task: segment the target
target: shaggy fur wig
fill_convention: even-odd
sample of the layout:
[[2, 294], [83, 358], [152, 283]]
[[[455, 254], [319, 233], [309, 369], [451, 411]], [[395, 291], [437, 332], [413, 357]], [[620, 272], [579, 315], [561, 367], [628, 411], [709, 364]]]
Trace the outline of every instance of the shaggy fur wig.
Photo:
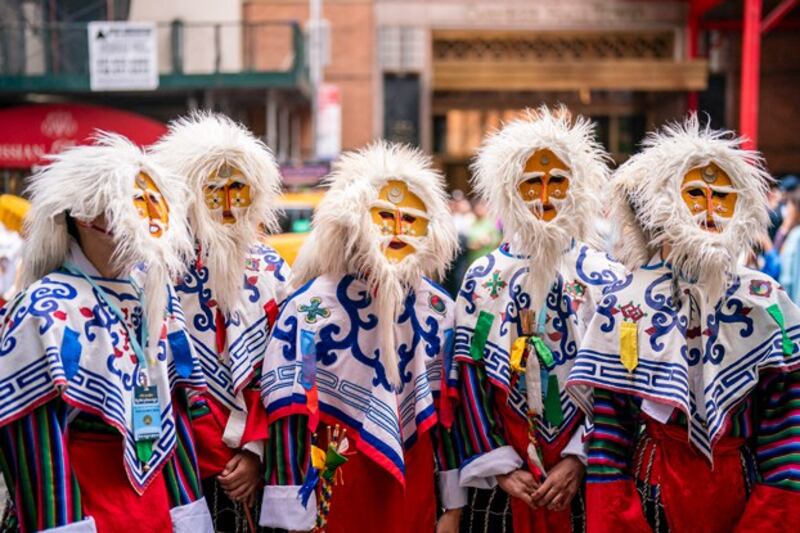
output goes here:
[[[147, 266], [144, 276], [145, 311], [152, 340], [159, 338], [167, 301], [167, 285], [183, 272], [186, 259], [192, 253], [192, 244], [185, 223], [186, 211], [182, 201], [186, 193], [173, 179], [165, 179], [165, 171], [148, 157], [136, 146], [122, 136], [100, 132], [94, 137], [92, 145], [76, 147], [51, 157], [51, 163], [38, 171], [30, 178], [29, 192], [31, 205], [25, 224], [26, 243], [23, 256], [23, 288], [61, 266], [67, 257], [70, 239], [67, 227], [67, 215], [88, 223], [103, 214], [115, 245], [111, 262], [115, 269], [128, 275], [140, 264]], [[135, 180], [140, 171], [149, 175], [160, 190], [169, 207], [168, 227], [160, 238], [150, 236], [147, 223], [140, 218], [133, 202]]]
[[[243, 278], [246, 257], [251, 246], [257, 243], [262, 226], [272, 232], [277, 228], [276, 200], [281, 188], [281, 179], [277, 165], [270, 150], [244, 127], [223, 115], [205, 112], [199, 112], [172, 122], [168, 133], [151, 149], [157, 161], [184, 181], [189, 189], [189, 223], [199, 247], [200, 258], [209, 271], [209, 283], [214, 297], [225, 312], [229, 312], [241, 304]], [[250, 186], [251, 204], [234, 224], [226, 225], [212, 217], [205, 204], [204, 187], [208, 178], [217, 172], [225, 164], [240, 170], [244, 182]]]
[[[311, 234], [302, 247], [293, 268], [293, 285], [297, 287], [322, 274], [337, 276], [352, 274], [366, 280], [378, 306], [382, 355], [389, 379], [396, 385], [399, 381], [393, 327], [408, 289], [418, 284], [422, 276], [441, 277], [452, 260], [457, 249], [457, 237], [447, 203], [443, 177], [431, 167], [431, 159], [418, 150], [407, 146], [378, 141], [361, 150], [344, 154], [325, 183], [330, 187], [316, 211]], [[370, 208], [377, 199], [381, 188], [390, 180], [400, 180], [424, 202], [429, 219], [427, 236], [414, 240], [415, 252], [396, 264], [388, 261], [382, 250], [380, 229], [371, 221]]]
[[[472, 165], [473, 185], [482, 199], [487, 203], [491, 216], [502, 220], [504, 224], [504, 238], [514, 245], [518, 253], [529, 256], [531, 274], [526, 278], [526, 290], [531, 296], [533, 309], [539, 309], [549, 291], [565, 251], [573, 239], [586, 240], [592, 237], [592, 218], [600, 213], [601, 186], [609, 179], [608, 155], [594, 137], [594, 125], [582, 116], [574, 118], [563, 105], [551, 110], [545, 106], [532, 110], [526, 110], [523, 116], [508, 123], [487, 137], [480, 148]], [[536, 217], [519, 192], [526, 162], [533, 153], [542, 149], [549, 149], [569, 167], [569, 186], [565, 200], [558, 205], [557, 216], [548, 222]]]
[[[671, 123], [648, 135], [642, 144], [643, 151], [632, 157], [616, 171], [613, 183], [612, 211], [620, 232], [617, 256], [629, 270], [641, 266], [665, 245], [670, 247], [666, 259], [674, 269], [706, 289], [706, 295], [712, 303], [721, 297], [741, 255], [752, 250], [757, 238], [766, 231], [768, 216], [766, 192], [771, 179], [765, 170], [763, 160], [757, 152], [740, 149], [741, 141], [732, 131], [717, 131], [701, 125], [696, 114], [691, 114], [681, 123]], [[719, 233], [707, 231], [698, 225], [681, 197], [681, 184], [686, 174], [692, 169], [705, 166], [712, 162], [726, 172], [738, 194], [734, 215]]]

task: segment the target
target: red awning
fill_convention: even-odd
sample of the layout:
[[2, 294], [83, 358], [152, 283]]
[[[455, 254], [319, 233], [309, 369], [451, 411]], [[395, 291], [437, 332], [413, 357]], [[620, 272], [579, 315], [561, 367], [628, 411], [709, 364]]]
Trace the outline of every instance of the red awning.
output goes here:
[[97, 130], [101, 130], [122, 134], [135, 143], [142, 146], [152, 144], [166, 132], [166, 126], [159, 122], [137, 114], [112, 108], [79, 104], [34, 104], [0, 109], [0, 168], [28, 168], [34, 165], [45, 163], [44, 157], [49, 154], [57, 153], [72, 146], [86, 143], [91, 135]]

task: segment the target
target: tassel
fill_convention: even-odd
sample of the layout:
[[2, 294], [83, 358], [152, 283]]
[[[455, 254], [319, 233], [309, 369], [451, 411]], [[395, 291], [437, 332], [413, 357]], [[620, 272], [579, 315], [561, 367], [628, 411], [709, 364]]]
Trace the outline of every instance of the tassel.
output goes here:
[[558, 377], [554, 374], [550, 374], [548, 378], [547, 387], [544, 402], [544, 418], [551, 427], [558, 427], [562, 424], [564, 419], [559, 390]]
[[551, 351], [541, 337], [536, 336], [531, 338], [532, 342], [537, 354], [541, 358], [542, 362], [548, 368], [552, 368], [555, 364], [553, 356]]
[[139, 441], [136, 441], [136, 449], [137, 457], [141, 463], [145, 463], [145, 467], [148, 468], [147, 462], [149, 461], [153, 454], [152, 448], [153, 446], [154, 440], [143, 440]]
[[512, 371], [518, 373], [525, 373], [525, 367], [523, 364], [523, 357], [528, 344], [528, 337], [523, 336], [517, 338], [513, 344], [509, 363]]
[[782, 349], [784, 355], [790, 355], [794, 353], [794, 343], [789, 336], [785, 327], [785, 319], [779, 304], [776, 303], [769, 306], [766, 310], [778, 325], [782, 336]]
[[637, 342], [638, 332], [637, 323], [633, 322], [622, 322], [620, 326], [620, 361], [624, 367], [629, 372], [633, 372], [638, 365], [638, 349]]
[[301, 376], [301, 383], [306, 393], [306, 406], [309, 413], [308, 426], [311, 431], [315, 430], [319, 420], [318, 397], [318, 391], [316, 385], [316, 355], [315, 334], [313, 331], [302, 329], [301, 331], [300, 348], [302, 357]]
[[492, 314], [485, 311], [480, 311], [470, 347], [470, 354], [473, 360], [478, 361], [482, 359], [485, 347], [494, 318]]
[[216, 344], [217, 354], [220, 361], [224, 360], [224, 358], [226, 347], [226, 329], [224, 316], [217, 306], [215, 310], [215, 324]]

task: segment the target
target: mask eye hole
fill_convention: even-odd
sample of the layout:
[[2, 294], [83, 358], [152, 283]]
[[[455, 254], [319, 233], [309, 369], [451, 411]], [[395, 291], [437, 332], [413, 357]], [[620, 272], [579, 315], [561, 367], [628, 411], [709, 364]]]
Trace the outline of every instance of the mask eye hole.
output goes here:
[[535, 186], [543, 184], [542, 183], [542, 178], [540, 177], [534, 177], [526, 180], [525, 183], [531, 186]]
[[390, 212], [386, 211], [380, 211], [379, 214], [380, 217], [385, 220], [393, 220], [394, 218], [394, 214]]
[[559, 185], [563, 184], [566, 180], [566, 178], [562, 176], [553, 176], [549, 178], [549, 183], [555, 185]]
[[726, 192], [722, 192], [714, 191], [712, 194], [715, 199], [721, 200], [725, 200], [729, 195], [730, 194]]
[[232, 190], [237, 190], [235, 191], [241, 190], [245, 187], [244, 183], [237, 181], [235, 181], [230, 184], [229, 188]]
[[417, 218], [413, 216], [408, 214], [404, 214], [402, 217], [403, 222], [410, 224], [413, 224], [417, 219]]
[[705, 196], [705, 192], [700, 188], [692, 188], [687, 190], [687, 194], [691, 197], [696, 198], [703, 197]]

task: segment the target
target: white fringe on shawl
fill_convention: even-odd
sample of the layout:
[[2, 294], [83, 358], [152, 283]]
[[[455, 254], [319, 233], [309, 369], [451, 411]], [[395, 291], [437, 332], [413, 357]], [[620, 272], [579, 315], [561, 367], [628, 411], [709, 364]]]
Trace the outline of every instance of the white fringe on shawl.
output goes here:
[[[564, 105], [551, 110], [546, 106], [526, 110], [523, 116], [506, 124], [485, 139], [472, 165], [473, 185], [482, 199], [487, 203], [491, 216], [503, 220], [505, 240], [510, 241], [518, 253], [530, 256], [530, 275], [526, 276], [525, 289], [531, 296], [531, 308], [538, 310], [544, 302], [560, 266], [564, 251], [569, 248], [572, 239], [591, 242], [594, 238], [592, 223], [594, 217], [599, 215], [601, 206], [601, 188], [609, 178], [608, 155], [594, 137], [594, 125], [581, 115], [574, 119]], [[542, 149], [549, 149], [569, 167], [569, 186], [565, 200], [559, 203], [556, 217], [549, 222], [536, 218], [517, 189], [522, 181], [526, 161], [534, 152]]]
[[[693, 113], [681, 123], [675, 122], [649, 134], [642, 144], [643, 151], [633, 156], [616, 171], [613, 182], [612, 213], [619, 232], [616, 256], [629, 270], [644, 264], [665, 245], [671, 246], [665, 259], [678, 271], [704, 288], [710, 303], [723, 297], [740, 256], [752, 250], [759, 236], [765, 233], [768, 222], [767, 189], [771, 179], [764, 167], [764, 161], [758, 152], [740, 149], [741, 140], [732, 131], [714, 130], [700, 124], [697, 115]], [[698, 225], [681, 197], [681, 184], [686, 174], [693, 168], [706, 166], [713, 161], [728, 174], [738, 194], [734, 215], [719, 233], [707, 231]]]
[[[270, 233], [278, 228], [278, 213], [276, 201], [281, 189], [281, 179], [277, 165], [269, 148], [244, 127], [224, 115], [207, 112], [197, 112], [172, 122], [169, 126], [169, 132], [152, 149], [152, 154], [157, 161], [185, 182], [189, 190], [189, 222], [195, 239], [200, 246], [201, 259], [209, 271], [209, 283], [214, 298], [227, 314], [241, 305], [245, 261], [251, 246], [257, 243], [262, 227]], [[226, 164], [238, 169], [251, 189], [251, 205], [234, 224], [225, 224], [210, 215], [205, 203], [204, 187], [208, 178]]]
[[[125, 276], [131, 274], [137, 265], [142, 264], [147, 268], [144, 275], [145, 315], [147, 320], [151, 350], [156, 349], [167, 305], [167, 286], [178, 276], [182, 275], [187, 258], [192, 256], [193, 246], [185, 223], [186, 213], [183, 201], [187, 192], [174, 179], [166, 178], [166, 171], [128, 140], [120, 135], [100, 132], [93, 139], [93, 145], [76, 147], [50, 157], [51, 163], [37, 171], [30, 179], [28, 191], [32, 205], [25, 221], [25, 243], [22, 267], [24, 288], [62, 265], [68, 253], [70, 237], [67, 230], [66, 215], [88, 223], [103, 214], [116, 248], [111, 260], [112, 265]], [[160, 238], [151, 237], [147, 222], [141, 219], [133, 203], [135, 178], [141, 171], [149, 175], [160, 190], [169, 207], [169, 226]]]
[[[316, 210], [311, 234], [300, 250], [293, 268], [293, 286], [297, 288], [313, 278], [325, 274], [336, 276], [355, 274], [366, 280], [378, 309], [382, 360], [390, 382], [399, 385], [399, 373], [393, 328], [409, 288], [416, 285], [422, 276], [442, 277], [457, 251], [457, 237], [447, 203], [443, 177], [431, 167], [431, 160], [419, 150], [403, 145], [378, 141], [361, 150], [344, 154], [326, 181], [330, 188]], [[413, 240], [416, 252], [397, 263], [391, 263], [384, 255], [381, 243], [385, 241], [370, 215], [370, 206], [377, 200], [381, 188], [390, 180], [400, 180], [424, 202], [429, 217], [428, 236]]]

